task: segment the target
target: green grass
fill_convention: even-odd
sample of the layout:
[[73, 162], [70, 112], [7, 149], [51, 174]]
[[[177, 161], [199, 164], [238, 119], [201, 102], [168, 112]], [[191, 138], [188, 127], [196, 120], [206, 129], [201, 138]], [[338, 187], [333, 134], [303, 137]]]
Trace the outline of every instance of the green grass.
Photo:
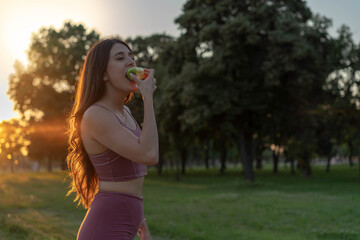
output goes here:
[[[144, 192], [144, 206], [146, 218], [154, 240], [174, 239], [205, 240], [217, 239], [272, 240], [356, 240], [360, 239], [360, 180], [357, 167], [351, 168], [347, 166], [333, 166], [330, 173], [326, 173], [323, 167], [313, 167], [313, 177], [308, 179], [297, 176], [290, 176], [289, 171], [282, 168], [276, 177], [269, 169], [256, 172], [256, 183], [245, 183], [238, 169], [229, 169], [225, 175], [219, 175], [217, 170], [188, 170], [187, 175], [182, 177], [180, 182], [175, 181], [172, 172], [166, 170], [163, 175], [158, 177], [152, 168], [145, 181]], [[65, 176], [65, 172], [41, 173], [26, 173], [2, 174], [0, 178], [0, 239], [75, 239], [77, 231], [86, 212], [81, 206], [77, 208], [71, 197], [65, 197], [67, 183], [62, 181]]]

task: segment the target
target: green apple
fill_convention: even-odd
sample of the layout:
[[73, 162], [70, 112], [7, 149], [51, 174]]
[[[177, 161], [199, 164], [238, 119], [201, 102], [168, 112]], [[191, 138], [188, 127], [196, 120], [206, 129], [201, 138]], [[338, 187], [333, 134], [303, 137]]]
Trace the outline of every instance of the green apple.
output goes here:
[[131, 67], [127, 72], [127, 76], [129, 80], [134, 81], [131, 77], [130, 74], [133, 73], [139, 80], [143, 80], [145, 77], [145, 75], [144, 68], [138, 67]]

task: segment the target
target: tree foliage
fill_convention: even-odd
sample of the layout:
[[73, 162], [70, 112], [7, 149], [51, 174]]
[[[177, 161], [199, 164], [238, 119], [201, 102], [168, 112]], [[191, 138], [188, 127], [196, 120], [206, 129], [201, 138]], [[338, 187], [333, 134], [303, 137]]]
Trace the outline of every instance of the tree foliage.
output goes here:
[[[66, 114], [69, 110], [72, 104], [72, 98], [74, 91], [74, 86], [77, 79], [87, 51], [91, 46], [95, 42], [99, 39], [99, 34], [94, 31], [87, 31], [85, 26], [67, 21], [59, 30], [52, 27], [42, 27], [38, 32], [33, 34], [28, 52], [29, 65], [25, 67], [17, 61], [14, 66], [16, 72], [10, 76], [8, 93], [11, 99], [14, 103], [14, 109], [21, 113], [22, 119], [26, 121], [30, 125], [32, 130], [28, 132], [31, 143], [29, 147], [29, 155], [38, 157], [43, 156], [49, 159], [56, 158], [60, 159], [64, 161], [63, 157], [66, 152], [66, 142], [64, 133], [66, 128]], [[51, 160], [49, 160], [49, 169], [51, 169]], [[42, 146], [47, 146], [46, 150]]]
[[[268, 0], [239, 1], [235, 0], [189, 0], [184, 4], [182, 14], [175, 19], [182, 34], [177, 38], [164, 34], [156, 34], [125, 39], [133, 50], [138, 67], [155, 68], [158, 88], [154, 96], [154, 102], [160, 142], [160, 155], [159, 174], [166, 158], [174, 158], [178, 170], [181, 162], [182, 174], [191, 158], [202, 156], [208, 168], [210, 158], [218, 158], [221, 164], [221, 172], [225, 172], [227, 159], [237, 154], [236, 158], [241, 160], [245, 180], [255, 181], [253, 167], [255, 158], [257, 167], [261, 169], [264, 150], [270, 149], [275, 173], [282, 154], [292, 165], [292, 173], [296, 161], [303, 176], [311, 176], [311, 160], [315, 157], [325, 157], [329, 163], [338, 146], [347, 145], [351, 165], [353, 156], [360, 153], [357, 147], [360, 138], [359, 133], [359, 68], [360, 46], [353, 41], [350, 29], [344, 25], [339, 29], [338, 36], [330, 36], [328, 30], [332, 24], [329, 18], [312, 13], [304, 1], [292, 0], [286, 1]], [[61, 137], [49, 139], [49, 136], [60, 136], [66, 109], [70, 107], [75, 83], [87, 50], [100, 36], [94, 31], [87, 31], [83, 25], [66, 22], [61, 29], [43, 28], [33, 35], [28, 53], [30, 64], [27, 68], [15, 62], [15, 73], [10, 77], [9, 94], [16, 108], [32, 126], [30, 155], [36, 158], [43, 154], [49, 156], [60, 150], [55, 154], [60, 157], [64, 141]], [[141, 98], [136, 98], [129, 104], [138, 122], [143, 120]], [[52, 142], [47, 151], [41, 151], [39, 147], [48, 142]]]

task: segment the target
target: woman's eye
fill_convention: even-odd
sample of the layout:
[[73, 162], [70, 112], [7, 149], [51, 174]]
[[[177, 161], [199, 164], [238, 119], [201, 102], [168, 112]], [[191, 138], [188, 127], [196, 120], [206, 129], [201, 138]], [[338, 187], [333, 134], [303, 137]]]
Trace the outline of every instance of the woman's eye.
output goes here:
[[123, 60], [123, 58], [117, 58], [117, 60]]

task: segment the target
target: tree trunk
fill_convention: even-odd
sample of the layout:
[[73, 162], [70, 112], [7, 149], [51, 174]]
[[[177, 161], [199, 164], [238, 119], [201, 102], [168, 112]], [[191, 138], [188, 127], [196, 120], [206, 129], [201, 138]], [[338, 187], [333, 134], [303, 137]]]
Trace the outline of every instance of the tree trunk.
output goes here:
[[170, 161], [170, 170], [172, 171], [174, 168], [174, 159], [173, 157]]
[[253, 169], [252, 158], [251, 154], [252, 150], [252, 146], [251, 148], [252, 143], [251, 134], [249, 138], [245, 136], [244, 131], [240, 131], [239, 136], [240, 134], [240, 141], [237, 141], [237, 144], [238, 150], [241, 155], [241, 162], [243, 166], [244, 176], [244, 180], [253, 182], [255, 179]]
[[163, 163], [163, 159], [161, 154], [159, 157], [159, 161], [156, 167], [157, 167], [157, 171], [158, 175], [161, 175], [162, 173]]
[[262, 156], [258, 154], [256, 157], [256, 169], [260, 170], [260, 168], [261, 170], [263, 166], [262, 165]]
[[358, 156], [358, 160], [359, 172], [359, 178], [360, 176], [360, 156]]
[[47, 157], [49, 158], [47, 159], [48, 161], [48, 165], [47, 166], [48, 172], [52, 172], [52, 156], [51, 155]]
[[331, 156], [328, 156], [327, 159], [327, 163], [326, 172], [329, 172], [330, 170]]
[[227, 150], [226, 147], [225, 142], [223, 142], [222, 147], [220, 154], [221, 165], [220, 172], [222, 174], [224, 174], [225, 173], [226, 165]]
[[302, 158], [299, 163], [300, 167], [300, 171], [301, 171], [303, 177], [311, 177], [312, 175], [311, 167], [310, 165], [309, 158]]
[[181, 151], [181, 172], [184, 176], [186, 172], [186, 166], [187, 156], [187, 152], [186, 148], [182, 148]]
[[278, 173], [278, 167], [279, 157], [280, 153], [275, 153], [277, 152], [273, 150], [272, 152], [273, 162], [273, 173], [276, 174]]
[[291, 167], [291, 175], [295, 175], [295, 167], [294, 164], [295, 166], [294, 162], [295, 162], [293, 158], [290, 159]]
[[180, 181], [180, 177], [179, 166], [179, 162], [178, 158], [175, 158], [175, 168], [176, 166], [175, 179], [176, 181]]
[[10, 172], [13, 173], [14, 173], [14, 163], [12, 157], [8, 160], [9, 162], [10, 168]]
[[67, 170], [67, 166], [66, 159], [63, 159], [61, 162], [61, 170]]
[[205, 157], [204, 162], [205, 160], [205, 166], [208, 171], [209, 167], [209, 141], [208, 141], [204, 148], [205, 150]]
[[354, 150], [353, 145], [351, 140], [348, 140], [349, 152], [349, 161], [350, 167], [354, 167], [352, 166], [354, 165], [352, 160], [353, 152]]
[[285, 158], [285, 162], [290, 162], [291, 174], [291, 175], [295, 175], [295, 171], [294, 160], [293, 156], [290, 154], [289, 154], [288, 150], [285, 150], [284, 153]]

